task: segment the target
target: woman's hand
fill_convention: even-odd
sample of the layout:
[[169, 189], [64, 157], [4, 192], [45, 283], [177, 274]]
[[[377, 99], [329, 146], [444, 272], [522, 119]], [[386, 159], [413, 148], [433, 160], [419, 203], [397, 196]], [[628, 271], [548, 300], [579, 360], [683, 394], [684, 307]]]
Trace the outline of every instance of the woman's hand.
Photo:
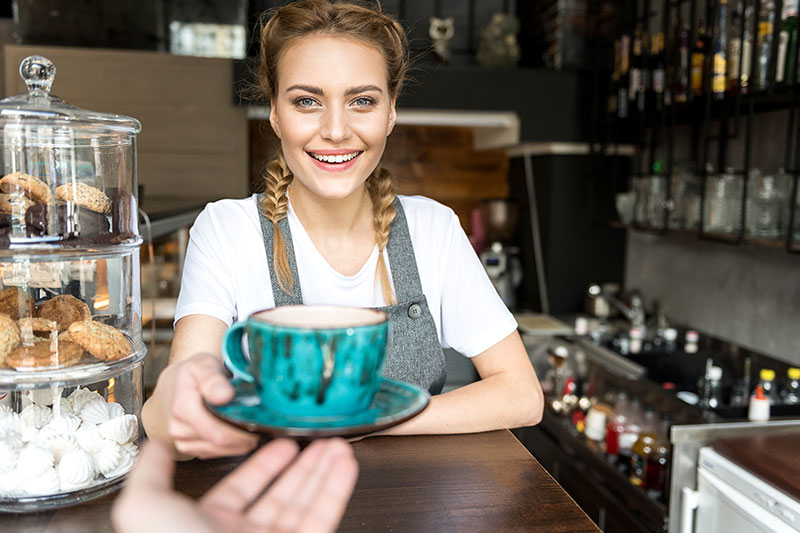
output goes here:
[[[145, 445], [125, 488], [115, 503], [112, 514], [114, 528], [121, 533], [146, 531], [152, 533], [181, 531], [204, 532], [256, 531], [307, 532], [332, 532], [337, 527], [355, 485], [358, 469], [351, 447], [340, 439], [316, 440], [294, 461], [298, 451], [296, 443], [286, 440], [273, 441], [257, 451], [239, 467], [219, 482], [196, 502], [172, 489], [171, 480], [174, 468], [168, 449], [154, 440]], [[262, 492], [275, 478], [279, 478], [267, 491]]]
[[154, 418], [159, 420], [164, 433], [152, 432], [146, 423], [147, 434], [153, 439], [164, 440], [173, 445], [177, 452], [186, 458], [193, 457], [206, 458], [244, 454], [253, 449], [257, 443], [257, 436], [227, 424], [216, 417], [205, 407], [204, 400], [215, 405], [222, 405], [233, 399], [234, 389], [224, 374], [221, 361], [213, 355], [201, 353], [170, 365], [162, 372], [153, 395], [146, 405], [145, 422]]

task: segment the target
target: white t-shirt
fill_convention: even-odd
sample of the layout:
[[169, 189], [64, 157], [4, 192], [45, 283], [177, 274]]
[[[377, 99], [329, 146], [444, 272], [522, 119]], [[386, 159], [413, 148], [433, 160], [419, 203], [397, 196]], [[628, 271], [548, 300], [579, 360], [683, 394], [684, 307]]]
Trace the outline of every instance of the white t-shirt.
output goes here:
[[[431, 199], [419, 196], [400, 196], [415, 253], [421, 284], [434, 320], [441, 344], [469, 357], [478, 355], [512, 333], [517, 327], [517, 323], [498, 295], [467, 238], [454, 211]], [[175, 318], [176, 322], [184, 316], [198, 314], [215, 317], [230, 325], [233, 321], [246, 318], [249, 314], [275, 306], [255, 196], [238, 200], [223, 200], [208, 204], [198, 217], [191, 230]], [[330, 266], [316, 248], [289, 203], [288, 216], [304, 304], [324, 304], [363, 307], [378, 307], [386, 305], [375, 277], [378, 254], [377, 245], [359, 272], [352, 276], [343, 276]], [[384, 259], [390, 271], [388, 256], [384, 250]]]

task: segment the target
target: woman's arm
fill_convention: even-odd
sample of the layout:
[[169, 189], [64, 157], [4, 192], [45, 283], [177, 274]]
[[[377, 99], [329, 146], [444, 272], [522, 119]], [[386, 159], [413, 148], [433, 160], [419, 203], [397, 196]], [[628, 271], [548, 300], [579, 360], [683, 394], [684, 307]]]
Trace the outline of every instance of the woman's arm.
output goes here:
[[171, 347], [169, 364], [160, 375], [153, 393], [142, 408], [142, 421], [149, 438], [157, 439], [171, 446], [180, 459], [244, 454], [254, 447], [257, 441], [255, 436], [226, 424], [212, 415], [203, 404], [204, 399], [215, 404], [224, 404], [232, 399], [234, 391], [224, 374], [221, 359], [221, 338], [227, 327], [223, 321], [206, 315], [188, 315], [177, 322]]
[[482, 379], [476, 382], [446, 393], [432, 397], [429, 406], [419, 415], [405, 423], [380, 433], [386, 435], [468, 433], [535, 425], [541, 420], [543, 408], [543, 395], [540, 385], [519, 334], [516, 331], [487, 350], [471, 359]]

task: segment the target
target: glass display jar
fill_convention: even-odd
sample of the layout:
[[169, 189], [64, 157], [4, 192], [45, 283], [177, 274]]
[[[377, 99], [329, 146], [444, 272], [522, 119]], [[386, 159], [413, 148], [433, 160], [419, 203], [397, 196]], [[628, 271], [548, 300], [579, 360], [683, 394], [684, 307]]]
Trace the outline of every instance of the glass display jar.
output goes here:
[[100, 496], [116, 488], [134, 462], [141, 441], [142, 361], [146, 352], [141, 333], [141, 300], [138, 216], [135, 137], [142, 127], [134, 118], [80, 110], [49, 94], [56, 67], [44, 57], [30, 56], [21, 63], [20, 72], [28, 88], [27, 94], [0, 100], [0, 316], [0, 510], [18, 512], [64, 506]]

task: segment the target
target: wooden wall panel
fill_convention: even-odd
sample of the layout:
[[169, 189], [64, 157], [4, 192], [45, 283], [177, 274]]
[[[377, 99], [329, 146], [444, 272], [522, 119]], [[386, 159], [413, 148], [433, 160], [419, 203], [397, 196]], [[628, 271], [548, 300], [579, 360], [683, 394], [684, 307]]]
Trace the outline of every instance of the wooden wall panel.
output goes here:
[[248, 134], [246, 110], [233, 105], [233, 66], [231, 60], [179, 56], [154, 52], [55, 47], [6, 45], [4, 49], [4, 95], [25, 93], [24, 84], [18, 73], [19, 62], [27, 56], [36, 53], [49, 58], [56, 64], [57, 72], [52, 92], [72, 105], [91, 110], [132, 116], [142, 122], [142, 131], [138, 138], [138, 180], [145, 188], [144, 208], [148, 196], [177, 196], [207, 200], [225, 197], [241, 197], [247, 194]]
[[[492, 150], [476, 151], [472, 149], [472, 132], [471, 128], [414, 126], [396, 126], [388, 141], [383, 163], [393, 174], [395, 187], [399, 193], [409, 195], [425, 195], [451, 207], [458, 215], [465, 230], [469, 231], [470, 212], [485, 198], [508, 197], [507, 177], [508, 159], [504, 150]], [[251, 143], [251, 190], [261, 190], [264, 164], [274, 155], [277, 146], [277, 140], [267, 121], [250, 121]]]

